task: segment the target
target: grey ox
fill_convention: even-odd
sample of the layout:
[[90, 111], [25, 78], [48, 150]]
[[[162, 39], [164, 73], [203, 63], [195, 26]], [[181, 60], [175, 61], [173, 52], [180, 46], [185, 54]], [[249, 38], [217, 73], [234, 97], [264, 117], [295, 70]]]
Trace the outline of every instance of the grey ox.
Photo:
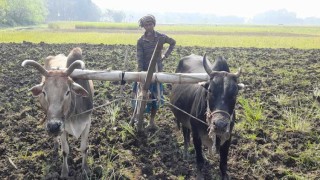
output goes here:
[[69, 76], [75, 69], [79, 68], [84, 69], [84, 63], [82, 60], [82, 52], [80, 48], [74, 48], [67, 57], [62, 54], [55, 56], [50, 56], [46, 58], [44, 67], [35, 61], [33, 60], [27, 60], [23, 61], [22, 66], [32, 66], [38, 70], [43, 75], [41, 83], [35, 86], [30, 89], [34, 97], [38, 97], [41, 106], [46, 116], [45, 123], [45, 128], [48, 134], [55, 137], [55, 146], [57, 150], [60, 137], [63, 157], [63, 161], [61, 173], [61, 177], [68, 177], [69, 171], [67, 160], [67, 157], [69, 153], [69, 147], [67, 139], [68, 134], [70, 134], [77, 138], [81, 137], [81, 143], [80, 150], [82, 154], [82, 169], [88, 173], [87, 160], [88, 136], [91, 123], [91, 113], [93, 106], [93, 84], [91, 80], [87, 80], [73, 79]]
[[217, 58], [213, 65], [207, 61], [206, 56], [203, 57], [194, 55], [190, 55], [181, 59], [177, 68], [176, 73], [207, 73], [211, 79], [201, 84], [177, 84], [173, 85], [172, 94], [171, 96], [172, 110], [178, 122], [178, 125], [182, 124], [184, 140], [184, 156], [187, 157], [190, 138], [190, 132], [192, 132], [193, 142], [196, 151], [197, 171], [197, 179], [204, 179], [202, 172], [204, 164], [204, 158], [202, 152], [202, 145], [207, 146], [210, 152], [216, 152], [220, 154], [220, 163], [221, 179], [225, 180], [229, 178], [227, 171], [227, 164], [228, 154], [231, 138], [231, 133], [234, 125], [235, 117], [235, 107], [238, 90], [245, 86], [242, 84], [238, 84], [238, 79], [240, 75], [240, 70], [236, 73], [230, 73], [228, 65], [225, 59], [221, 57]]

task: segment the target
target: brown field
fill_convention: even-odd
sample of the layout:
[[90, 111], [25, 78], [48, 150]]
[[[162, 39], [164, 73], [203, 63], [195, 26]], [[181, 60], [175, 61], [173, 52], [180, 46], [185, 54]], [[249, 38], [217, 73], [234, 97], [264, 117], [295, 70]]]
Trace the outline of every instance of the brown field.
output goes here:
[[[237, 48], [218, 48], [184, 47], [178, 46], [170, 57], [166, 60], [164, 70], [173, 73], [179, 59], [191, 53], [202, 55], [206, 52], [209, 58], [213, 60], [216, 55], [226, 56], [233, 72], [241, 66], [244, 71], [239, 81], [249, 86], [245, 90], [240, 92], [237, 107], [237, 118], [229, 154], [229, 175], [234, 179], [320, 179], [320, 107], [316, 100], [320, 81], [320, 50]], [[62, 157], [57, 161], [53, 160], [53, 144], [52, 138], [48, 136], [39, 121], [45, 117], [36, 101], [27, 90], [40, 81], [40, 75], [36, 71], [21, 67], [21, 62], [26, 59], [32, 59], [42, 62], [46, 56], [62, 53], [67, 54], [74, 47], [78, 46], [82, 48], [87, 69], [96, 70], [110, 69], [115, 70], [135, 71], [135, 46], [119, 45], [112, 45], [23, 43], [19, 44], [12, 43], [8, 44], [0, 44], [0, 134], [0, 179], [58, 179], [61, 169]], [[91, 173], [87, 179], [195, 179], [195, 166], [194, 147], [190, 147], [191, 158], [187, 160], [182, 159], [183, 142], [182, 134], [176, 127], [173, 115], [167, 106], [162, 107], [157, 117], [156, 124], [160, 127], [158, 131], [148, 133], [144, 136], [137, 136], [128, 125], [132, 111], [130, 104], [131, 85], [129, 81], [125, 86], [127, 99], [94, 110], [89, 140], [89, 162]], [[96, 91], [94, 95], [94, 103], [96, 107], [110, 101], [117, 100], [119, 96], [120, 82], [114, 82], [94, 81]], [[70, 150], [69, 163], [71, 171], [70, 179], [84, 179], [80, 172], [81, 162], [81, 154], [75, 149], [79, 147], [79, 142], [70, 137], [71, 146]], [[219, 171], [217, 157], [208, 157], [205, 167], [205, 173], [206, 179], [217, 179]], [[165, 90], [166, 100], [169, 96], [171, 85], [166, 83]], [[124, 68], [125, 51], [128, 50], [128, 64]], [[247, 101], [251, 105], [249, 109], [244, 108]], [[255, 116], [261, 109], [261, 116]]]

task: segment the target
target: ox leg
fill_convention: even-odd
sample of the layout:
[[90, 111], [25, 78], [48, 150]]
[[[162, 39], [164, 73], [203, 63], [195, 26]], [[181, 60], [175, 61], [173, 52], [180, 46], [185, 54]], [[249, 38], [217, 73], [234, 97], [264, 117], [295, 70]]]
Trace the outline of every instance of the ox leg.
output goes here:
[[230, 145], [231, 139], [231, 138], [225, 142], [222, 146], [221, 148], [220, 146], [220, 166], [219, 164], [221, 175], [221, 179], [224, 180], [229, 180], [229, 177], [227, 173], [227, 167], [228, 153]]
[[56, 137], [55, 139], [54, 137], [54, 145], [53, 160], [56, 162], [58, 162], [59, 152], [59, 143], [60, 137]]
[[202, 152], [202, 142], [198, 132], [196, 128], [192, 128], [193, 141], [195, 150], [196, 152], [197, 169], [197, 178], [195, 179], [204, 179], [202, 172], [202, 169], [204, 165], [204, 158]]
[[64, 131], [61, 136], [61, 145], [63, 157], [63, 162], [62, 166], [61, 177], [65, 178], [68, 177], [69, 171], [67, 159], [69, 152], [69, 147], [67, 137], [67, 133]]
[[81, 135], [81, 143], [80, 150], [82, 154], [82, 169], [84, 173], [88, 174], [89, 172], [88, 166], [87, 164], [88, 148], [88, 140], [90, 125], [90, 123], [88, 123], [85, 128]]
[[182, 127], [183, 134], [184, 140], [184, 152], [183, 157], [185, 160], [189, 159], [189, 155], [188, 150], [190, 142], [190, 130], [188, 128], [184, 127]]

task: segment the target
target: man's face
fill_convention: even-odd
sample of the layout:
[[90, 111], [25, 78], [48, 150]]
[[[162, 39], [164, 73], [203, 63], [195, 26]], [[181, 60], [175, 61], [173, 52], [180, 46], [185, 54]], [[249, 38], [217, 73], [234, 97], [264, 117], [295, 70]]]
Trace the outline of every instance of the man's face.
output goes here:
[[144, 26], [143, 26], [146, 32], [150, 32], [154, 30], [154, 26], [153, 22], [148, 22], [144, 23]]

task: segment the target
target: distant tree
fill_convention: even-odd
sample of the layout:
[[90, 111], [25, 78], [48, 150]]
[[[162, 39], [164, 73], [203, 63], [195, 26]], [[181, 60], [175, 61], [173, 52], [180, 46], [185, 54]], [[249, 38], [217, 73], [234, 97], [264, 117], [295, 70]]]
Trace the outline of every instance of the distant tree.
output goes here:
[[101, 12], [99, 8], [90, 0], [50, 0], [52, 1], [48, 1], [48, 6], [49, 14], [47, 18], [47, 21], [55, 21], [59, 20], [68, 21], [98, 21], [100, 20]]
[[13, 26], [14, 25], [27, 25], [43, 23], [47, 14], [46, 4], [46, 0], [7, 0], [6, 3], [7, 7], [5, 11], [6, 21], [5, 19], [5, 24]]
[[7, 0], [0, 0], [0, 25], [4, 25], [5, 24], [7, 19], [6, 14], [6, 13], [8, 9], [8, 7]]
[[307, 17], [309, 18], [305, 18], [303, 21], [303, 24], [308, 25], [320, 25], [320, 18], [312, 17]]
[[123, 22], [125, 20], [126, 16], [126, 15], [123, 11], [119, 11], [107, 9], [107, 11], [106, 9], [102, 16], [102, 20], [105, 21], [119, 22]]
[[257, 15], [253, 17], [252, 22], [252, 23], [257, 24], [296, 24], [301, 23], [301, 20], [297, 18], [295, 13], [291, 12], [289, 12], [285, 9], [280, 9], [282, 10], [273, 10], [262, 13]]

